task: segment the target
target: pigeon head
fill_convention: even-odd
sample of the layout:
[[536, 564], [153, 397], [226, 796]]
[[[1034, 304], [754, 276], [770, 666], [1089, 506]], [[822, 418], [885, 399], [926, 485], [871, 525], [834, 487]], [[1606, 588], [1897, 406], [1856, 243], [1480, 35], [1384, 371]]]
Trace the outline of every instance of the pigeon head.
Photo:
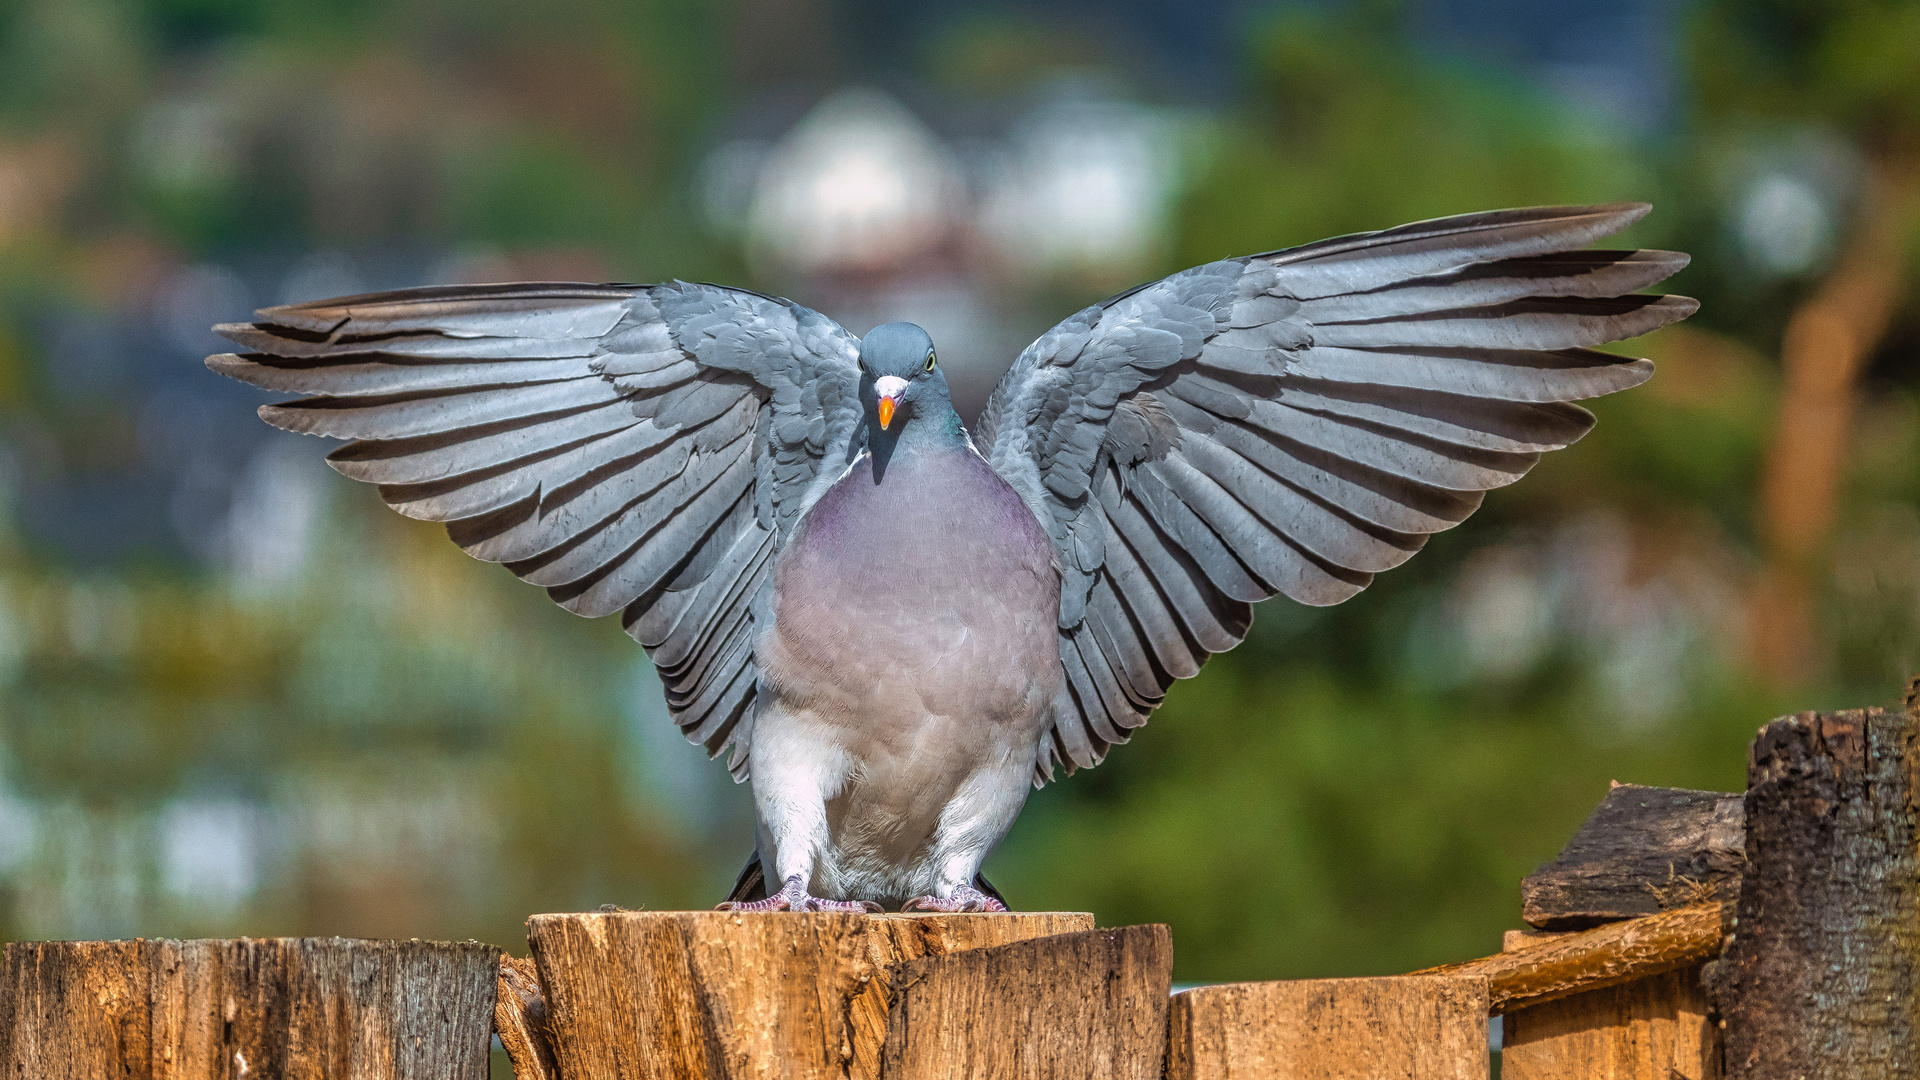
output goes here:
[[862, 340], [859, 358], [862, 396], [870, 420], [881, 432], [895, 434], [917, 415], [936, 417], [951, 410], [948, 386], [938, 366], [932, 339], [922, 328], [912, 323], [896, 322], [874, 327]]

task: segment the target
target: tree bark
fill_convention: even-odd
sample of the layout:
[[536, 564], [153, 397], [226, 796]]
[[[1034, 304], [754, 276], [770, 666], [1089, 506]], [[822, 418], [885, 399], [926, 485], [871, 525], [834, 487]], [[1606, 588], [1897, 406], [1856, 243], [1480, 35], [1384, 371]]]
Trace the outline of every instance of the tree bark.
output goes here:
[[1595, 929], [1551, 937], [1522, 950], [1411, 973], [1415, 975], [1474, 975], [1488, 979], [1490, 1012], [1500, 1014], [1589, 991], [1643, 979], [1702, 964], [1720, 953], [1724, 939], [1723, 919], [1732, 906], [1709, 903], [1605, 925]]
[[1764, 727], [1751, 748], [1747, 802], [1747, 870], [1739, 897], [1737, 934], [1715, 977], [1718, 1005], [1727, 1021], [1727, 1074], [1739, 1080], [1822, 1078], [1857, 1080], [1914, 1076], [1920, 1052], [1916, 1031], [1916, 977], [1920, 975], [1920, 866], [1916, 866], [1916, 721], [1909, 715], [1874, 709], [1823, 714], [1802, 712]]
[[1172, 950], [1170, 931], [1163, 925], [1146, 925], [1059, 935], [908, 961], [897, 970], [880, 1075], [891, 1080], [944, 1078], [996, 1080], [1161, 1080], [1165, 1063]]
[[1479, 977], [1401, 977], [1227, 984], [1190, 990], [1173, 997], [1166, 1080], [1259, 1080], [1276, 1077], [1322, 1080], [1484, 1080], [1488, 1075], [1486, 979]]
[[499, 951], [476, 943], [361, 941], [335, 938], [13, 943], [7, 947], [0, 993], [0, 1076], [52, 1080], [129, 1076], [169, 1080], [295, 1076], [363, 1080], [485, 1080]]

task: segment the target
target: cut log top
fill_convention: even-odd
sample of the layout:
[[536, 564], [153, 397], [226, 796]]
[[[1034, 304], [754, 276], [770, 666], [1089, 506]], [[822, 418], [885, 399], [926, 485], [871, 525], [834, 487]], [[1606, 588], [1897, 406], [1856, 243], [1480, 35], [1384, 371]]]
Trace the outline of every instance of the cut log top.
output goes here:
[[1536, 929], [1577, 930], [1709, 901], [1731, 900], [1737, 895], [1745, 858], [1745, 821], [1742, 795], [1616, 783], [1560, 854], [1522, 882], [1523, 919]]

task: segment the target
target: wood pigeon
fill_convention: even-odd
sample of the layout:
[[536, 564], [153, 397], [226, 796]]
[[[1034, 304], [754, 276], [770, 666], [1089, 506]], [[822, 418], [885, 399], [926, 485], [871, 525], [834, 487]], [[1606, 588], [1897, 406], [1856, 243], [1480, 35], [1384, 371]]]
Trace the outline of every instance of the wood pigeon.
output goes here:
[[256, 322], [216, 328], [244, 351], [208, 358], [212, 370], [301, 398], [259, 410], [276, 427], [351, 440], [328, 458], [340, 473], [373, 484], [400, 514], [441, 522], [471, 556], [500, 563], [582, 616], [615, 614], [653, 658], [682, 731], [753, 787], [758, 848], [728, 905], [743, 910], [1005, 910], [978, 870], [1020, 813], [1030, 787], [1095, 764], [1145, 722], [1171, 685], [1247, 635], [1254, 603], [1279, 594], [1316, 606], [1346, 601], [1553, 450], [1581, 438], [1594, 418], [1572, 402], [1641, 384], [1653, 365], [1590, 348], [1644, 333], [1694, 312], [1693, 299], [1637, 293], [1687, 264], [1678, 252], [1581, 249], [1645, 215], [1645, 204], [1511, 210], [1451, 217], [1194, 267], [1077, 312], [1023, 350], [971, 429], [954, 412], [933, 341], [912, 323], [885, 323], [862, 337], [787, 299], [710, 285], [511, 284], [425, 288], [263, 309]]

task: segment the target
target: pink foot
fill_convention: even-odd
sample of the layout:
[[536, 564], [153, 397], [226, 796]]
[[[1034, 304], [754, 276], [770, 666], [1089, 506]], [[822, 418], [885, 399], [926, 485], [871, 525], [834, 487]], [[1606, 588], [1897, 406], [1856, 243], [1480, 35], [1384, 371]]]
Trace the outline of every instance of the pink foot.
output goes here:
[[947, 899], [925, 894], [908, 901], [902, 908], [902, 912], [919, 911], [955, 913], [1007, 912], [1007, 906], [970, 885], [961, 885]]
[[784, 910], [798, 912], [882, 912], [881, 906], [871, 901], [836, 901], [812, 897], [804, 889], [802, 879], [798, 874], [786, 878], [783, 889], [762, 900], [749, 902], [726, 902], [716, 906], [716, 910], [740, 912], [768, 912]]

